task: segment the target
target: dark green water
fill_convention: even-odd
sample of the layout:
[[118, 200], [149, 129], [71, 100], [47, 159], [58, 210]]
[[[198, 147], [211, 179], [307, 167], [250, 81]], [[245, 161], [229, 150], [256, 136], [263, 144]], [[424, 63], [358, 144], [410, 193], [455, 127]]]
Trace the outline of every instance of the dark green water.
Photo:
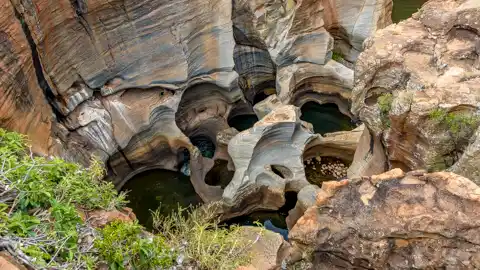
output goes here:
[[237, 217], [227, 221], [225, 224], [230, 225], [253, 226], [257, 226], [257, 222], [263, 225], [266, 229], [280, 233], [285, 239], [288, 237], [288, 233], [286, 221], [286, 217], [288, 216], [288, 212], [295, 207], [297, 200], [297, 192], [286, 192], [285, 194], [286, 204], [276, 211], [260, 211], [254, 212], [248, 215]]
[[202, 156], [209, 158], [213, 158], [216, 149], [215, 145], [208, 137], [204, 136], [195, 136], [197, 137], [190, 138], [191, 143], [199, 149], [202, 154]]
[[341, 113], [336, 105], [330, 103], [321, 105], [315, 102], [308, 102], [302, 106], [301, 110], [302, 114], [301, 119], [310, 123], [313, 125], [315, 133], [323, 134], [339, 131], [346, 131], [354, 129], [356, 125], [354, 125], [349, 117]]
[[236, 129], [241, 132], [250, 128], [258, 121], [258, 119], [256, 115], [237, 115], [239, 116], [235, 116], [228, 120], [228, 123], [230, 127], [234, 127]]
[[150, 210], [157, 210], [160, 206], [160, 212], [164, 215], [168, 215], [173, 211], [177, 210], [179, 205], [185, 207], [201, 203], [201, 200], [195, 191], [190, 181], [189, 177], [177, 172], [165, 170], [151, 170], [140, 173], [127, 182], [121, 191], [129, 191], [126, 198], [130, 201], [127, 206], [132, 208], [138, 219], [141, 224], [148, 228], [152, 228], [152, 220]]
[[394, 0], [393, 3], [392, 21], [395, 23], [409, 18], [412, 14], [416, 13], [427, 0]]

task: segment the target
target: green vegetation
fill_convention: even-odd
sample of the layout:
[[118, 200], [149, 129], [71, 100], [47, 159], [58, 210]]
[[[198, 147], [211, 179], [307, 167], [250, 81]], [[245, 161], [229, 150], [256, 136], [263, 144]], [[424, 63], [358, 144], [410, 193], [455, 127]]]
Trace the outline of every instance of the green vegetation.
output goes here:
[[149, 237], [142, 236], [144, 233], [142, 227], [136, 223], [128, 223], [115, 221], [100, 230], [101, 240], [95, 241], [95, 246], [98, 250], [100, 254], [109, 264], [110, 269], [124, 269], [126, 260], [128, 261], [128, 265], [134, 269], [154, 269], [160, 267], [163, 269], [173, 265], [175, 255], [173, 251], [166, 245], [165, 241], [162, 237], [153, 235]]
[[389, 128], [391, 124], [389, 117], [389, 113], [392, 108], [393, 99], [393, 95], [390, 93], [384, 93], [378, 97], [377, 103], [380, 110], [382, 123], [385, 127]]
[[79, 214], [79, 210], [102, 209], [110, 210], [125, 205], [125, 199], [123, 195], [118, 196], [112, 184], [101, 180], [103, 176], [103, 170], [101, 164], [97, 161], [92, 161], [92, 166], [86, 169], [77, 164], [69, 163], [57, 158], [34, 157], [28, 149], [23, 136], [0, 129], [0, 203], [0, 242], [8, 243], [7, 249], [25, 263], [35, 268], [48, 267], [55, 267], [64, 269], [77, 268], [88, 268], [82, 254], [84, 247], [78, 244], [83, 236], [80, 231], [86, 227]]
[[480, 123], [480, 115], [473, 113], [449, 112], [445, 109], [441, 108], [436, 108], [429, 113], [429, 118], [434, 121], [446, 127], [452, 136], [452, 137], [457, 138], [466, 134], [473, 132], [477, 128]]
[[461, 156], [466, 145], [468, 145], [468, 141], [480, 124], [480, 116], [478, 113], [470, 112], [449, 112], [445, 109], [441, 108], [436, 108], [429, 112], [428, 118], [433, 121], [442, 128], [447, 130], [448, 133], [454, 146], [450, 153], [442, 157], [438, 158], [429, 165], [430, 170], [437, 171], [444, 170], [453, 165]]
[[112, 184], [102, 180], [104, 172], [102, 164], [96, 160], [92, 160], [90, 168], [84, 168], [77, 164], [67, 162], [58, 158], [35, 157], [29, 150], [22, 135], [0, 129], [0, 245], [10, 253], [19, 261], [33, 269], [96, 269], [100, 264], [106, 265], [111, 269], [166, 269], [172, 267], [175, 263], [177, 256], [181, 256], [204, 269], [234, 269], [238, 266], [249, 261], [246, 249], [250, 243], [239, 237], [239, 228], [220, 228], [213, 215], [198, 209], [187, 212], [182, 209], [168, 217], [155, 216], [157, 228], [160, 233], [155, 235], [144, 231], [143, 227], [134, 222], [126, 222], [114, 221], [100, 229], [92, 227], [88, 220], [82, 220], [83, 213], [95, 209], [114, 210], [124, 206], [126, 202], [124, 194], [117, 194]]
[[332, 60], [336, 60], [334, 61], [340, 62], [344, 60], [344, 57], [341, 53], [333, 51], [332, 56]]
[[252, 243], [241, 237], [241, 228], [237, 226], [232, 226], [229, 228], [219, 226], [218, 220], [215, 216], [216, 211], [212, 209], [217, 206], [213, 204], [206, 207], [187, 210], [181, 208], [169, 216], [161, 216], [158, 211], [153, 213], [154, 221], [154, 226], [159, 233], [163, 235], [172, 246], [178, 250], [182, 250], [183, 254], [188, 260], [192, 260], [201, 269], [216, 269], [220, 270], [235, 269], [242, 265], [248, 265], [250, 259], [250, 255], [247, 251], [249, 247]]

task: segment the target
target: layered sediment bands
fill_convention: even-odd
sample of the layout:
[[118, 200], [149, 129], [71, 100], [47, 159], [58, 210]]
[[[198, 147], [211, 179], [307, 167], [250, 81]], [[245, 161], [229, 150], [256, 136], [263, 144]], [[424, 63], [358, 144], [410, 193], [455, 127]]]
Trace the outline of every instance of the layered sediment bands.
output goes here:
[[355, 62], [358, 56], [363, 50], [363, 44], [364, 40], [380, 29], [384, 28], [392, 23], [391, 17], [392, 11], [392, 0], [363, 0], [359, 1], [341, 0], [324, 0], [323, 5], [325, 6], [324, 19], [327, 31], [335, 38], [335, 50], [343, 55], [344, 59], [351, 62]]
[[128, 88], [144, 88], [156, 86], [178, 89], [195, 80], [214, 81], [220, 86], [229, 90], [237, 75], [233, 72], [233, 52], [234, 44], [231, 18], [232, 2], [227, 0], [207, 1], [189, 1], [183, 0], [171, 2], [159, 1], [111, 1], [106, 4], [101, 1], [77, 1], [73, 2], [68, 0], [52, 1], [37, 0], [25, 2], [14, 0], [15, 7], [21, 13], [30, 29], [38, 50], [47, 78], [58, 96], [69, 95], [68, 90], [77, 82], [83, 82], [93, 89], [101, 88], [104, 95]]
[[[480, 60], [479, 56], [480, 28], [477, 24], [480, 20], [480, 3], [476, 1], [432, 1], [427, 2], [412, 18], [379, 31], [365, 43], [365, 50], [358, 59], [356, 67], [356, 86], [353, 92], [353, 103], [352, 110], [370, 129], [374, 138], [381, 136], [390, 166], [409, 170], [416, 169], [443, 170], [452, 166], [455, 171], [475, 181], [480, 181], [478, 171], [473, 164], [479, 162], [472, 156], [476, 151], [476, 144], [473, 136], [478, 126], [478, 113], [480, 101]], [[453, 165], [458, 161], [462, 162], [458, 166]]]
[[303, 165], [302, 155], [306, 143], [313, 139], [314, 135], [302, 126], [298, 109], [290, 105], [285, 105], [277, 108], [261, 120], [252, 128], [240, 133], [231, 139], [228, 150], [235, 167], [235, 173], [231, 182], [225, 189], [223, 195], [226, 211], [224, 218], [228, 218], [250, 213], [256, 210], [277, 210], [285, 203], [284, 192], [289, 191], [297, 192], [309, 184], [306, 180]]
[[250, 46], [240, 45], [236, 44], [234, 53], [235, 69], [239, 75], [239, 84], [243, 91], [245, 99], [251, 104], [253, 105], [263, 100], [267, 96], [275, 93], [275, 79], [276, 68], [270, 57], [270, 54], [265, 50]]
[[289, 239], [296, 251], [300, 251], [307, 247], [313, 251], [314, 269], [340, 269], [351, 268], [386, 269], [412, 269], [447, 268], [476, 269], [480, 267], [480, 251], [479, 210], [480, 206], [479, 187], [469, 180], [453, 173], [438, 173], [426, 174], [422, 172], [405, 173], [397, 169], [381, 175], [335, 182], [325, 183], [317, 193], [315, 206], [309, 208], [289, 232]]
[[22, 29], [21, 21], [15, 15], [15, 11], [9, 0], [0, 0], [0, 7], [1, 12], [0, 21], [0, 78], [1, 84], [0, 89], [0, 127], [12, 130], [28, 135], [35, 152], [42, 154], [48, 154], [53, 142], [51, 136], [52, 123], [54, 119], [52, 109], [48, 104], [44, 94], [38, 83], [31, 50], [27, 37]]
[[[339, 62], [332, 60], [332, 52], [335, 44], [337, 50], [346, 60], [354, 61], [362, 49], [362, 44], [365, 39], [376, 30], [384, 27], [391, 23], [391, 0], [363, 1], [352, 3], [348, 1], [269, 1], [234, 1], [233, 23], [235, 30], [235, 39], [239, 45], [238, 50], [247, 55], [251, 59], [258, 59], [256, 64], [250, 64], [247, 69], [244, 61], [239, 70], [259, 70], [259, 75], [248, 76], [248, 81], [256, 85], [266, 80], [270, 73], [269, 67], [266, 73], [264, 63], [268, 63], [267, 50], [276, 68], [276, 91], [280, 100], [285, 104], [293, 104], [299, 107], [309, 100], [307, 96], [320, 102], [335, 102], [348, 115], [350, 94], [353, 84], [353, 71]], [[264, 87], [255, 91], [247, 90], [247, 99], [251, 99], [252, 93], [258, 94]], [[335, 42], [333, 38], [331, 34], [335, 35]]]

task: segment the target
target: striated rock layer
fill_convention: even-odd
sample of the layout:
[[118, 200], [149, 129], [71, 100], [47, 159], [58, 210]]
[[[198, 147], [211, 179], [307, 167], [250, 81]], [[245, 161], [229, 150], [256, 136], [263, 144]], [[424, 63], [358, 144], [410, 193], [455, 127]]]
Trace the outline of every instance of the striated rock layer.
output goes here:
[[45, 94], [39, 84], [39, 79], [36, 73], [36, 68], [41, 69], [38, 62], [34, 63], [32, 52], [28, 39], [23, 29], [21, 20], [16, 16], [14, 8], [9, 0], [0, 0], [0, 48], [0, 126], [12, 130], [28, 135], [31, 141], [34, 152], [44, 154], [49, 154], [49, 148], [53, 143], [51, 136], [52, 121], [54, 120], [53, 113], [45, 98]]
[[356, 85], [353, 91], [352, 110], [367, 126], [375, 138], [382, 139], [390, 166], [407, 170], [424, 169], [435, 171], [449, 169], [480, 183], [480, 174], [478, 170], [478, 159], [474, 156], [478, 151], [478, 136], [474, 136], [480, 123], [479, 111], [480, 107], [480, 46], [480, 2], [472, 0], [454, 1], [440, 1], [432, 0], [427, 3], [412, 18], [379, 31], [365, 43], [365, 50], [360, 56], [357, 62], [355, 79]]

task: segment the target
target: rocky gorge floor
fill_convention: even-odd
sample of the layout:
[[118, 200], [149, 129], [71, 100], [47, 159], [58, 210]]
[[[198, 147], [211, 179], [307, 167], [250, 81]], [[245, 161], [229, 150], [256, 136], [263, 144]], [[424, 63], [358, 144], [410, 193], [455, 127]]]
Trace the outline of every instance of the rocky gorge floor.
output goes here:
[[331, 1], [302, 0], [254, 1], [232, 0], [148, 1], [12, 1], [0, 0], [0, 60], [1, 66], [0, 127], [30, 135], [33, 153], [45, 156], [55, 156], [87, 166], [95, 155], [105, 164], [107, 178], [118, 190], [130, 190], [131, 207], [143, 225], [149, 223], [149, 213], [163, 203], [168, 208], [177, 203], [216, 203], [215, 213], [222, 222], [250, 225], [255, 218], [271, 230], [266, 237], [256, 241], [251, 269], [480, 269], [479, 232], [480, 178], [480, 2], [476, 0], [442, 0], [418, 1], [419, 10], [410, 0], [402, 9], [398, 1], [385, 0]]

